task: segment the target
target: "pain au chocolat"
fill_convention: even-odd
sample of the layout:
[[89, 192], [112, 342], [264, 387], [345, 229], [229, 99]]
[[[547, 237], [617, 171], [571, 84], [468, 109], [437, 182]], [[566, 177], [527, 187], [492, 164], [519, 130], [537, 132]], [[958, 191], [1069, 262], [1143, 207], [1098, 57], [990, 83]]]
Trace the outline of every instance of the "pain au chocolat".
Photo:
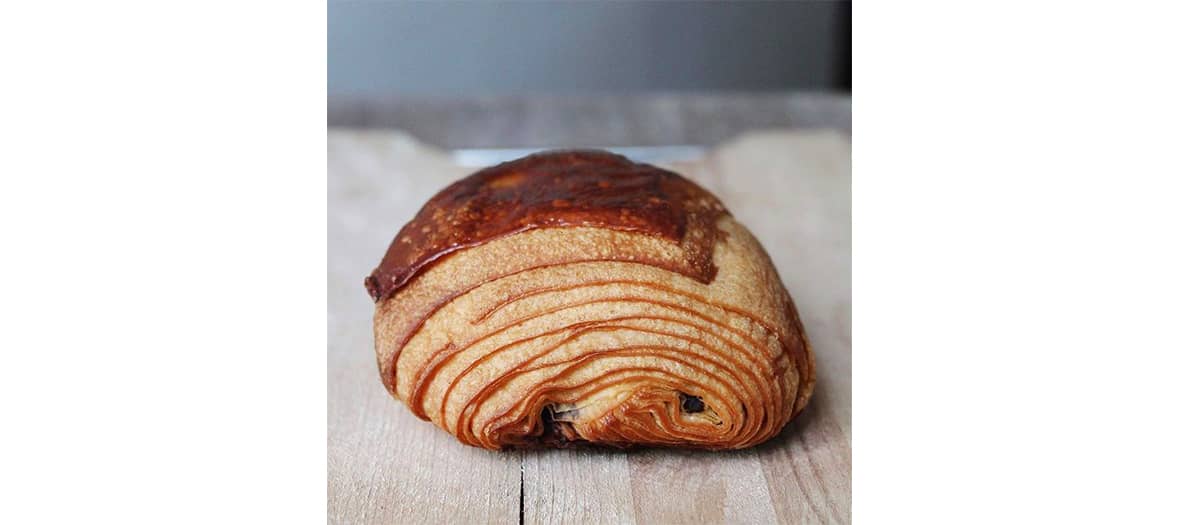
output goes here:
[[777, 434], [807, 404], [815, 382], [815, 361], [794, 305], [763, 248], [711, 193], [675, 173], [602, 151], [561, 151], [536, 154], [479, 171], [441, 190], [397, 234], [381, 262], [364, 283], [376, 303], [374, 330], [380, 375], [387, 389], [421, 418], [432, 421], [464, 443], [489, 449], [594, 444], [625, 447], [634, 445], [732, 449], [753, 446]]

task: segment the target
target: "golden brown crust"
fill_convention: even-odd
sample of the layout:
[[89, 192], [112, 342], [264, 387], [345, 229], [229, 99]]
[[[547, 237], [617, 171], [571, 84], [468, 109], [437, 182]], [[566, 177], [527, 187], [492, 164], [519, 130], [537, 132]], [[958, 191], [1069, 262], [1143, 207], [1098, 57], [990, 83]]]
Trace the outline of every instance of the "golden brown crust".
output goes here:
[[[423, 268], [454, 251], [473, 247], [503, 236], [543, 227], [589, 226], [646, 233], [682, 243], [684, 257], [664, 262], [670, 269], [706, 282], [716, 273], [711, 260], [713, 222], [727, 211], [715, 197], [678, 174], [603, 151], [570, 150], [537, 154], [484, 169], [447, 187], [426, 203], [422, 210], [396, 236], [380, 264], [364, 283], [375, 302], [394, 293]], [[699, 237], [685, 237], [687, 230], [705, 234]]]
[[[578, 209], [580, 220], [546, 222], [544, 208], [512, 213], [540, 226], [521, 229], [510, 220], [509, 233], [497, 233], [499, 226], [480, 229], [487, 237], [410, 271], [407, 277], [386, 276], [393, 287], [378, 284], [375, 335], [379, 367], [385, 386], [421, 418], [431, 420], [466, 443], [492, 449], [589, 443], [619, 446], [656, 445], [740, 449], [769, 439], [804, 408], [815, 384], [814, 361], [795, 308], [763, 249], [748, 231], [730, 217], [711, 195], [684, 179], [634, 166], [621, 170], [618, 156], [605, 159], [613, 168], [593, 174], [595, 154], [566, 152], [542, 162], [530, 161], [528, 186], [548, 186], [569, 170], [546, 171], [579, 158], [581, 186], [622, 173], [645, 173], [664, 182], [634, 185], [631, 195], [616, 194], [613, 203], [638, 202], [649, 192], [671, 180], [681, 198], [622, 227], [610, 216], [621, 209], [574, 199], [560, 208]], [[523, 171], [501, 169], [498, 176], [472, 176], [481, 181], [474, 189], [462, 181], [445, 191], [467, 185], [467, 195], [481, 195], [480, 185], [494, 184], [502, 174]], [[705, 265], [687, 262], [707, 243], [709, 276], [698, 271]], [[437, 203], [456, 201], [436, 197], [426, 217], [455, 216]], [[386, 256], [386, 260], [415, 261], [431, 250], [415, 247], [412, 256]], [[461, 236], [440, 232], [440, 239], [477, 239], [468, 230]], [[550, 200], [559, 190], [532, 191]], [[677, 224], [678, 212], [682, 231], [660, 227]]]

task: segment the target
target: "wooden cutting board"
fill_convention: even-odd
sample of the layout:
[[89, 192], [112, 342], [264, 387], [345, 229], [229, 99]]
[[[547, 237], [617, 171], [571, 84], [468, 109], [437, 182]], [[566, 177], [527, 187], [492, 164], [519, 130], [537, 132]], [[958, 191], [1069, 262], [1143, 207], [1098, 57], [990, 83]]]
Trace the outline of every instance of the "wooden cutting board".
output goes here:
[[844, 523], [850, 520], [850, 401], [850, 145], [846, 135], [836, 132], [767, 132], [747, 135], [724, 145], [702, 161], [668, 166], [712, 190], [765, 245], [798, 307], [817, 356], [817, 390], [805, 412], [778, 437], [753, 449], [725, 453], [667, 450], [563, 450], [496, 453], [465, 446], [434, 425], [420, 420], [384, 391], [377, 374], [371, 330], [372, 302], [361, 285], [401, 226], [440, 188], [473, 170], [454, 165], [446, 155], [397, 132], [331, 130], [328, 134], [328, 516], [331, 523], [694, 523]]

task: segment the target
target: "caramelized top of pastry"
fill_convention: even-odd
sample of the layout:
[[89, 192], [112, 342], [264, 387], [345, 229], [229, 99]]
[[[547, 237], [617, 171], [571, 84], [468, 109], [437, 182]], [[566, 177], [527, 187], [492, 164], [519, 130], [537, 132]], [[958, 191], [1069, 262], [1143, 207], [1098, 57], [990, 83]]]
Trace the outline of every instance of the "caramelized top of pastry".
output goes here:
[[[712, 259], [717, 217], [729, 213], [716, 197], [680, 175], [603, 151], [574, 150], [539, 153], [479, 171], [454, 183], [433, 197], [393, 240], [379, 266], [365, 280], [365, 287], [376, 302], [393, 295], [426, 266], [453, 252], [487, 243], [500, 237], [536, 228], [588, 226], [633, 232], [662, 237], [680, 245], [686, 257], [673, 270], [707, 284], [717, 274]], [[700, 232], [686, 237], [687, 231]]]

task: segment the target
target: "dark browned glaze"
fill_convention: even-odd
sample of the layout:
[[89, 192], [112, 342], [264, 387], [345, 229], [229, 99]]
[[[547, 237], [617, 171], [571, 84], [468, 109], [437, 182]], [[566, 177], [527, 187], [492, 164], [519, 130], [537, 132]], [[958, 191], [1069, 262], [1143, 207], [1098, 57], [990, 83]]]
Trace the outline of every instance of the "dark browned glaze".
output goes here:
[[[680, 244], [687, 258], [677, 271], [700, 282], [710, 283], [717, 272], [712, 262], [716, 218], [728, 212], [714, 196], [678, 174], [603, 151], [576, 150], [540, 153], [485, 169], [450, 185], [428, 201], [416, 217], [402, 228], [390, 246], [380, 264], [364, 282], [375, 302], [392, 295], [424, 268], [450, 253], [482, 244], [503, 236], [537, 228], [588, 226], [660, 236]], [[685, 236], [691, 227], [705, 235]]]

